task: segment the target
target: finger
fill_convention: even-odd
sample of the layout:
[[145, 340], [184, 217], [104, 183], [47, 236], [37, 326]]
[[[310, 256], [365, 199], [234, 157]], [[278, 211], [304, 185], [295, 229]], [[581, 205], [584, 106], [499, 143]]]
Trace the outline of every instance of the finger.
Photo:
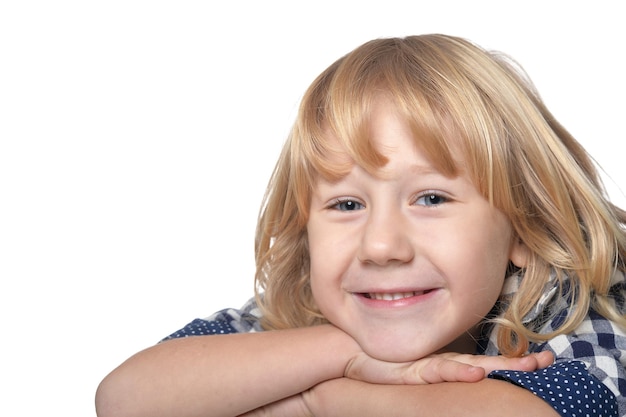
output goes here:
[[544, 352], [533, 353], [523, 357], [517, 358], [506, 358], [508, 359], [504, 364], [505, 368], [500, 369], [504, 369], [522, 371], [532, 371], [546, 367], [553, 363], [554, 357], [550, 351], [542, 351]]
[[485, 377], [485, 371], [483, 368], [447, 359], [437, 358], [433, 358], [427, 362], [424, 366], [420, 367], [416, 380], [407, 383], [420, 383], [419, 380], [423, 383], [460, 382], [477, 382]]
[[474, 361], [469, 362], [477, 366], [484, 368], [487, 373], [497, 370], [534, 371], [534, 370], [548, 366], [553, 362], [553, 357], [550, 351], [535, 353], [526, 356], [520, 357], [490, 356], [476, 356]]
[[543, 351], [535, 354], [538, 364], [537, 369], [540, 369], [545, 368], [553, 364], [555, 359], [554, 354], [550, 351]]

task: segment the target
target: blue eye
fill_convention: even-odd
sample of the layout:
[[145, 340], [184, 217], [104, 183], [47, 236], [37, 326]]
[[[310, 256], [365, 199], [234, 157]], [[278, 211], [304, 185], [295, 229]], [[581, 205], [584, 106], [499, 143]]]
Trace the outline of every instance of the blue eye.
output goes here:
[[347, 200], [338, 200], [335, 204], [330, 207], [332, 208], [341, 211], [350, 211], [359, 210], [364, 208], [363, 204], [353, 200], [345, 199]]
[[416, 200], [415, 204], [426, 206], [437, 206], [442, 204], [448, 201], [447, 198], [435, 193], [428, 193], [421, 196]]

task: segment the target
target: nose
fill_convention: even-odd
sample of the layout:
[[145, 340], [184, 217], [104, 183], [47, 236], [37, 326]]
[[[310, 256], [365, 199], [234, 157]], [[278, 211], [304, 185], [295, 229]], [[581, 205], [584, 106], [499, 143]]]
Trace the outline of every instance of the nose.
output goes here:
[[361, 262], [374, 264], [382, 266], [392, 263], [405, 263], [410, 261], [415, 257], [415, 252], [407, 222], [403, 214], [401, 209], [386, 209], [382, 210], [372, 210], [368, 216], [361, 239], [358, 258]]

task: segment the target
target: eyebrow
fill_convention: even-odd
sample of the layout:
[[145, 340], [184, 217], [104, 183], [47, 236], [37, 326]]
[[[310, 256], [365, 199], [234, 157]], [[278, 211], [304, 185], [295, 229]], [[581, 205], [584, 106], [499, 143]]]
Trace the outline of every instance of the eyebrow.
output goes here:
[[412, 174], [424, 176], [433, 175], [440, 175], [447, 178], [454, 178], [465, 175], [466, 172], [462, 164], [457, 161], [455, 161], [450, 173], [446, 173], [446, 171], [444, 168], [443, 170], [432, 164], [424, 165], [416, 164], [409, 166], [409, 170]]
[[[407, 171], [411, 176], [420, 177], [425, 177], [437, 175], [438, 176], [442, 176], [447, 178], [447, 176], [439, 170], [432, 166], [420, 165], [415, 164], [409, 166]], [[385, 169], [384, 165], [378, 169], [373, 175], [382, 179], [387, 178], [391, 173]]]
[[429, 175], [436, 174], [443, 175], [439, 170], [431, 166], [417, 165], [413, 165], [409, 167], [409, 170], [413, 173], [421, 175]]

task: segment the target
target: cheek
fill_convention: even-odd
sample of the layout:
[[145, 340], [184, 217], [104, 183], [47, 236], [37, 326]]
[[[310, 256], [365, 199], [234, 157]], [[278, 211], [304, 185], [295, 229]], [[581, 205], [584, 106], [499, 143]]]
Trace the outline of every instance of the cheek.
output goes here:
[[496, 229], [496, 233], [492, 234], [488, 242], [483, 245], [483, 252], [482, 256], [484, 283], [485, 286], [490, 288], [488, 297], [494, 299], [498, 297], [501, 291], [509, 263], [509, 258], [511, 243], [511, 235], [506, 228], [501, 229]]
[[465, 254], [467, 262], [463, 265], [458, 264], [455, 272], [458, 280], [451, 282], [452, 292], [456, 295], [459, 306], [464, 306], [467, 316], [484, 317], [493, 307], [501, 293], [506, 273], [508, 262], [505, 253], [502, 248], [488, 242], [484, 242], [479, 246], [474, 247], [480, 252], [473, 251], [473, 256], [469, 252]]
[[319, 301], [327, 299], [325, 293], [336, 275], [335, 266], [337, 262], [335, 255], [335, 251], [330, 249], [334, 247], [323, 239], [324, 234], [309, 233], [309, 239], [308, 243], [309, 249], [309, 259], [310, 265], [309, 269], [310, 283], [314, 299], [319, 306]]
[[494, 217], [484, 217], [492, 221], [484, 223], [466, 235], [468, 244], [463, 246], [464, 254], [459, 256], [467, 261], [465, 265], [468, 270], [468, 274], [474, 277], [472, 284], [483, 292], [481, 298], [492, 300], [499, 296], [505, 277], [508, 266], [511, 246], [511, 228], [502, 214]]
[[312, 296], [315, 303], [321, 314], [327, 319], [332, 321], [334, 317], [334, 306], [338, 306], [337, 291], [335, 290], [337, 283], [332, 279], [333, 275], [333, 271], [325, 267], [328, 263], [315, 263], [311, 260], [310, 277], [310, 284]]
[[308, 243], [310, 263], [310, 270], [311, 280], [330, 282], [335, 279], [339, 279], [354, 259], [355, 255], [356, 240], [354, 234], [347, 230], [339, 228], [328, 227], [322, 223], [318, 222], [310, 222], [308, 232]]
[[310, 267], [310, 274], [312, 280], [325, 275], [325, 269], [327, 269], [332, 261], [333, 260], [328, 257], [333, 255], [329, 249], [330, 245], [322, 239], [323, 235], [319, 235], [314, 232], [309, 234], [308, 243]]
[[319, 245], [310, 247], [309, 258], [310, 256], [310, 275], [311, 287], [316, 291], [322, 291], [326, 289], [330, 286], [336, 286], [340, 282], [344, 272], [345, 257], [341, 257], [341, 247], [330, 245]]
[[491, 264], [495, 267], [500, 269], [508, 264], [512, 240], [512, 229], [510, 224], [505, 215], [497, 210], [493, 209], [483, 216], [483, 221], [475, 223], [476, 227], [471, 236], [475, 237], [471, 245], [475, 247], [482, 255], [481, 257], [485, 260], [486, 264]]
[[309, 249], [310, 263], [309, 276], [312, 295], [315, 302], [321, 313], [329, 320], [333, 323], [345, 300], [345, 293], [343, 289], [344, 280], [350, 268], [352, 258], [348, 246], [343, 241], [335, 239], [328, 239], [328, 234], [316, 235], [314, 233], [309, 241]]

